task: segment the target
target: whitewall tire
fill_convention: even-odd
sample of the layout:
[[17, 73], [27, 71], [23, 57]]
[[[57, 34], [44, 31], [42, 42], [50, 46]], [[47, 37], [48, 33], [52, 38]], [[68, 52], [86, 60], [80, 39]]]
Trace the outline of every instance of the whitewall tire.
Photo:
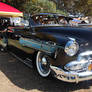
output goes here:
[[36, 59], [36, 66], [37, 70], [40, 75], [40, 76], [44, 77], [48, 77], [49, 76], [51, 71], [50, 68], [50, 62], [47, 55], [43, 52], [39, 51], [37, 54]]

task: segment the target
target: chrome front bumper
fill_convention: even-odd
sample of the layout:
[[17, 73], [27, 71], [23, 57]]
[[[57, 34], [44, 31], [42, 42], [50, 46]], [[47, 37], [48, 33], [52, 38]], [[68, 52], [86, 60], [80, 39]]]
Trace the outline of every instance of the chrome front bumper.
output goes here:
[[73, 82], [77, 83], [83, 81], [92, 79], [92, 72], [91, 71], [87, 71], [78, 73], [74, 72], [67, 72], [58, 67], [52, 66], [49, 67], [53, 70], [51, 71], [54, 71], [54, 77], [56, 77], [56, 78], [66, 82], [68, 82], [75, 83]]

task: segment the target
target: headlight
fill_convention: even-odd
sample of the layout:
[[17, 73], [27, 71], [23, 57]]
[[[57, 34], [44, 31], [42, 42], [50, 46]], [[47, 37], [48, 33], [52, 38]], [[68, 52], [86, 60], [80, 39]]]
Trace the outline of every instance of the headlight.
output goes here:
[[68, 41], [65, 46], [65, 51], [68, 56], [74, 56], [77, 52], [79, 50], [79, 46], [77, 42], [74, 40], [70, 40], [72, 41]]

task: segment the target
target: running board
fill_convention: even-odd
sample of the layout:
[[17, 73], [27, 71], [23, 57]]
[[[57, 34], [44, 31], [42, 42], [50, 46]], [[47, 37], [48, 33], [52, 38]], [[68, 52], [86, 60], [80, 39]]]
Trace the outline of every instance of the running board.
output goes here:
[[13, 53], [11, 52], [8, 53], [10, 54], [20, 61], [26, 65], [30, 68], [33, 68], [32, 60], [28, 58], [27, 58], [24, 60], [19, 57]]

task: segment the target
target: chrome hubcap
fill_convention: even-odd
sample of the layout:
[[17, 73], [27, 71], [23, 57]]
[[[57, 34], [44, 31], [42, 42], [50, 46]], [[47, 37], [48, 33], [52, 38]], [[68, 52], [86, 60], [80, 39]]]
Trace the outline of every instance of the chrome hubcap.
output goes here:
[[42, 63], [43, 65], [47, 65], [48, 62], [47, 61], [45, 57], [42, 58]]
[[48, 66], [50, 66], [49, 62], [48, 57], [43, 55], [42, 53], [39, 57], [39, 62], [38, 60], [39, 68], [41, 71], [41, 72], [45, 74], [49, 72], [50, 67]]

